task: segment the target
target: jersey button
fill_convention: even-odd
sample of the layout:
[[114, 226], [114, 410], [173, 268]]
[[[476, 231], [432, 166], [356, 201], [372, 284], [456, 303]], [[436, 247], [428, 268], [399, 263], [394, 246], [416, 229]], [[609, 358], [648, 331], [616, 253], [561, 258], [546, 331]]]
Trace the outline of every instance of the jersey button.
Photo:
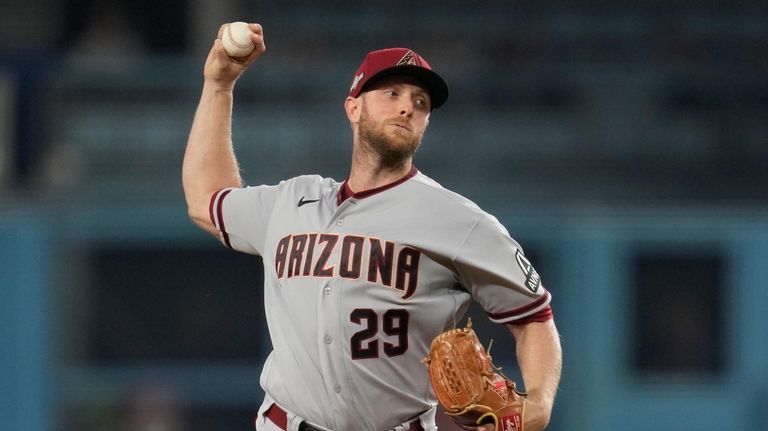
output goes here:
[[339, 384], [335, 384], [333, 389], [336, 393], [340, 393], [341, 391], [341, 386]]
[[327, 344], [331, 344], [332, 342], [332, 337], [329, 335], [325, 335], [324, 338], [324, 342]]
[[326, 295], [330, 295], [331, 293], [331, 287], [329, 286], [325, 286], [323, 290], [323, 293]]
[[344, 224], [344, 220], [343, 218], [339, 218], [337, 221], [337, 224], [338, 226], [342, 226]]

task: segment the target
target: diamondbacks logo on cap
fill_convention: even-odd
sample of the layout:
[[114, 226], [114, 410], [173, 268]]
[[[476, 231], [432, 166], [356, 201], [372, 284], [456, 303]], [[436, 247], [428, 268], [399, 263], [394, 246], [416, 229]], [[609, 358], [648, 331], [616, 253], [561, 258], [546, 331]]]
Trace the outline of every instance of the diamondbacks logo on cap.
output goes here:
[[350, 90], [351, 91], [355, 90], [355, 89], [364, 76], [364, 73], [361, 72], [361, 73], [355, 76], [352, 83]]
[[410, 50], [398, 61], [397, 66], [406, 65], [418, 65], [414, 52]]

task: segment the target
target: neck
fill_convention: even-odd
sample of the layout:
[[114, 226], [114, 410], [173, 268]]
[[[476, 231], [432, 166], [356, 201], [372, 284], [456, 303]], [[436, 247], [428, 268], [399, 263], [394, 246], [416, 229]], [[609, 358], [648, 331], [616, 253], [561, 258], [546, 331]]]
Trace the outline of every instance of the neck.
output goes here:
[[366, 157], [359, 151], [354, 151], [352, 158], [352, 163], [349, 177], [347, 183], [350, 189], [355, 192], [359, 192], [372, 189], [386, 185], [396, 181], [408, 174], [412, 168], [412, 158], [409, 157], [397, 163], [391, 164], [386, 164], [381, 161], [371, 157]]

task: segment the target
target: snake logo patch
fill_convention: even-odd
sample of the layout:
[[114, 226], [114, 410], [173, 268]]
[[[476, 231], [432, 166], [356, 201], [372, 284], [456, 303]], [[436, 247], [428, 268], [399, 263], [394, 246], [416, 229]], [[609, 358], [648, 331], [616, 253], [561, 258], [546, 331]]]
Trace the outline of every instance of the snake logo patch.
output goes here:
[[519, 248], [516, 252], [516, 260], [523, 272], [526, 277], [525, 285], [531, 292], [536, 293], [541, 283], [541, 280], [539, 275], [530, 262], [524, 255]]

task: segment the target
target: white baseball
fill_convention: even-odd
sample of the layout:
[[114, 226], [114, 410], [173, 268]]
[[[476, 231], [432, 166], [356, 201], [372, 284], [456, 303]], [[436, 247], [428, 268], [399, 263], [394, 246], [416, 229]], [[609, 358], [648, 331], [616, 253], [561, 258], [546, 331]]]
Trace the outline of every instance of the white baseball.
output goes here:
[[252, 32], [246, 22], [234, 22], [226, 25], [222, 35], [222, 43], [225, 50], [230, 57], [241, 57], [249, 55], [255, 48], [255, 44], [251, 41], [250, 36]]

